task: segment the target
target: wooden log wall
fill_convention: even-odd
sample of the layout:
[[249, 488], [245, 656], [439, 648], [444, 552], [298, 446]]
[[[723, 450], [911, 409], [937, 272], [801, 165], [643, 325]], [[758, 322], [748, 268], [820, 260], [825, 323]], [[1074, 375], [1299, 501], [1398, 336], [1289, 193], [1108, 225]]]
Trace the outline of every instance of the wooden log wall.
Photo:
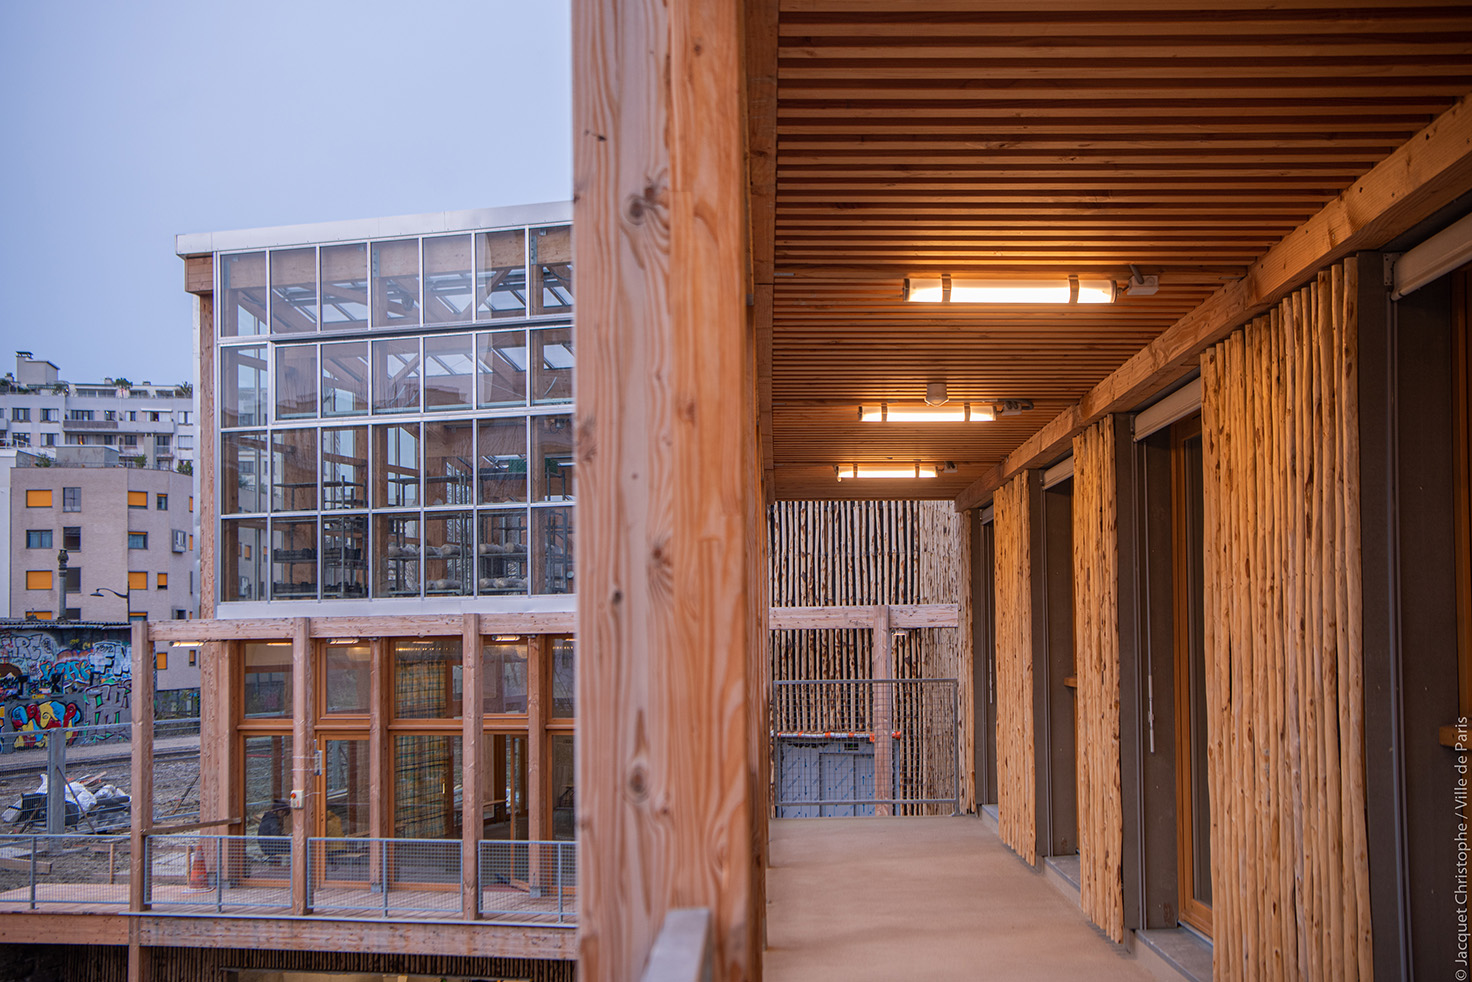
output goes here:
[[1074, 640], [1076, 687], [1077, 812], [1080, 865], [1080, 903], [1085, 913], [1117, 944], [1124, 938], [1120, 737], [1120, 678], [1118, 602], [1118, 501], [1113, 417], [1106, 417], [1074, 438], [1073, 560]]
[[1205, 510], [1205, 625], [1216, 978], [1369, 979], [1372, 969], [1365, 811], [1357, 379], [1357, 267], [1353, 259], [1332, 269], [1202, 355]]
[[1034, 753], [1032, 601], [1031, 522], [1027, 471], [997, 489], [994, 499], [997, 723], [997, 751], [999, 834], [1003, 841], [1030, 864], [1036, 864], [1036, 763]]
[[[512, 958], [393, 954], [355, 951], [282, 951], [249, 949], [187, 948], [143, 949], [150, 958], [153, 982], [192, 982], [230, 978], [226, 970], [252, 969], [293, 973], [359, 973], [365, 975], [450, 977], [517, 980], [532, 982], [571, 982], [577, 975], [574, 962]], [[81, 975], [64, 977], [83, 979]]]
[[[961, 587], [969, 579], [969, 540], [952, 505], [941, 501], [782, 501], [768, 508], [771, 606], [812, 606], [928, 603], [959, 603], [962, 609], [963, 628], [911, 630], [893, 639], [890, 677], [897, 679], [956, 678], [962, 681], [958, 734], [963, 756], [970, 742], [970, 591]], [[894, 727], [902, 734], [894, 753], [898, 769], [896, 791], [902, 798], [949, 796], [956, 774], [955, 754], [937, 754], [935, 747], [949, 746], [952, 737], [939, 731], [954, 724], [951, 704], [940, 705], [929, 690], [901, 689], [894, 703]], [[873, 678], [873, 636], [869, 628], [770, 631], [773, 680], [850, 680]], [[784, 690], [776, 695], [773, 718], [778, 732], [869, 731], [869, 699], [850, 688], [837, 686]], [[900, 814], [950, 813], [946, 806], [899, 807]], [[967, 807], [974, 807], [974, 790], [963, 781], [960, 794]]]

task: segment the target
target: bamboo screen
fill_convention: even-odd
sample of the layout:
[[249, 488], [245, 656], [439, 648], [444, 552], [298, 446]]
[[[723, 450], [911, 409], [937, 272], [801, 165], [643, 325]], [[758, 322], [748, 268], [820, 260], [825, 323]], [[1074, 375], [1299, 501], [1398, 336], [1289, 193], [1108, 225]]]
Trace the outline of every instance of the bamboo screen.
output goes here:
[[[959, 627], [926, 629], [919, 631], [923, 678], [954, 678], [958, 679], [957, 733], [961, 765], [960, 784], [962, 811], [975, 811], [975, 739], [972, 676], [971, 543], [967, 516], [956, 512], [951, 502], [924, 502], [920, 511], [920, 566], [919, 575], [920, 603], [958, 603]], [[926, 789], [939, 789], [952, 768], [947, 765], [933, 781], [927, 769]]]
[[1202, 355], [1205, 485], [1205, 617], [1216, 978], [1369, 978], [1372, 974], [1365, 813], [1358, 462], [1356, 268], [1352, 260], [1332, 269]]
[[1036, 836], [1035, 803], [1036, 765], [1034, 754], [1030, 529], [1028, 478], [1026, 471], [996, 491], [994, 503], [996, 647], [998, 804], [1000, 838], [1030, 864], [1036, 864]]
[[1122, 824], [1119, 713], [1119, 674], [1117, 490], [1113, 417], [1107, 417], [1074, 437], [1073, 545], [1076, 700], [1077, 805], [1080, 864], [1080, 903], [1085, 913], [1117, 943], [1123, 942]]

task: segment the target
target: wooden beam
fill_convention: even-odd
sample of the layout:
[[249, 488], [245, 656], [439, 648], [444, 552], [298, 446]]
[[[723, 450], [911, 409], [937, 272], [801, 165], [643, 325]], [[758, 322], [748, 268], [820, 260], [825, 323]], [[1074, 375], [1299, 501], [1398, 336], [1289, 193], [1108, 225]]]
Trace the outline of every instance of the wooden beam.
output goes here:
[[306, 618], [295, 618], [287, 622], [292, 631], [293, 762], [292, 793], [297, 799], [292, 811], [291, 839], [291, 901], [293, 915], [302, 916], [310, 912], [310, 878], [308, 840], [313, 836], [315, 815], [318, 803], [315, 798], [315, 689], [311, 654], [310, 621]]
[[462, 816], [462, 917], [467, 920], [479, 919], [478, 854], [483, 824], [482, 752], [484, 741], [483, 722], [482, 673], [483, 668], [482, 633], [477, 613], [462, 614]]
[[185, 291], [191, 294], [200, 295], [213, 294], [213, 255], [207, 254], [196, 256], [189, 256], [184, 258], [185, 268]]
[[895, 813], [892, 801], [894, 797], [893, 772], [893, 686], [890, 681], [893, 677], [893, 655], [890, 613], [891, 608], [885, 604], [874, 607], [872, 619], [871, 677], [873, 681], [872, 706], [872, 736], [874, 747], [874, 815], [887, 818]]
[[118, 910], [111, 912], [60, 912], [43, 908], [35, 911], [21, 910], [0, 913], [0, 945], [36, 944], [42, 938], [49, 944], [90, 945], [124, 945], [128, 943], [128, 926], [133, 917]]
[[146, 909], [144, 894], [145, 876], [145, 829], [153, 823], [153, 749], [155, 668], [149, 622], [136, 620], [132, 625], [131, 648], [132, 691], [131, 696], [132, 738], [130, 748], [130, 777], [131, 781], [129, 911], [140, 912]]
[[[769, 613], [769, 629], [776, 630], [830, 629], [839, 628], [867, 628], [872, 626], [876, 612], [874, 605], [861, 606], [771, 607]], [[904, 629], [954, 627], [959, 625], [959, 604], [913, 604], [889, 606], [891, 627]]]
[[[310, 619], [312, 639], [336, 639], [391, 636], [400, 637], [457, 636], [462, 633], [462, 615], [402, 615], [363, 617], [327, 617]], [[154, 635], [157, 640], [192, 641], [291, 639], [292, 635], [291, 621], [284, 618], [252, 618], [248, 619], [208, 619], [157, 622]], [[495, 612], [480, 615], [481, 634], [565, 634], [574, 631], [576, 617], [574, 611]]]
[[750, 315], [756, 352], [757, 443], [761, 454], [765, 503], [770, 506], [774, 498], [772, 431], [772, 374], [773, 294], [775, 243], [777, 135], [778, 11], [774, 0], [744, 0], [744, 30], [746, 73], [747, 158], [751, 264]]
[[1221, 288], [1090, 390], [1078, 403], [1063, 411], [956, 498], [958, 511], [982, 505], [996, 488], [1021, 469], [1048, 463], [1066, 449], [1073, 435], [1110, 412], [1131, 411], [1143, 399], [1190, 372], [1201, 352], [1302, 284], [1315, 271], [1355, 251], [1379, 247], [1467, 192], [1472, 185], [1472, 96], [1466, 96], [1271, 249], [1242, 278]]
[[580, 978], [590, 982], [638, 979], [668, 910], [705, 906], [714, 914], [713, 982], [761, 977], [749, 811], [756, 762], [749, 761], [747, 661], [757, 649], [760, 614], [747, 572], [755, 554], [757, 507], [751, 477], [759, 464], [744, 392], [751, 352], [746, 320], [741, 23], [740, 0], [671, 5], [656, 0], [582, 0], [573, 6], [575, 265], [579, 272], [578, 468], [581, 485], [578, 629]]
[[[374, 839], [391, 838], [393, 831], [389, 788], [392, 772], [392, 760], [387, 721], [392, 716], [392, 668], [388, 640], [377, 637], [370, 641], [369, 784], [370, 795], [369, 818], [369, 836]], [[382, 850], [369, 849], [369, 883], [383, 889], [386, 883]]]
[[[527, 838], [536, 841], [547, 841], [553, 838], [552, 822], [550, 738], [547, 729], [551, 706], [551, 638], [544, 636], [532, 637], [529, 647], [527, 673], [528, 686], [525, 792], [528, 808], [528, 823]], [[534, 888], [540, 888], [542, 864], [545, 858], [541, 846], [529, 846], [529, 881]], [[512, 822], [516, 819], [513, 808]]]

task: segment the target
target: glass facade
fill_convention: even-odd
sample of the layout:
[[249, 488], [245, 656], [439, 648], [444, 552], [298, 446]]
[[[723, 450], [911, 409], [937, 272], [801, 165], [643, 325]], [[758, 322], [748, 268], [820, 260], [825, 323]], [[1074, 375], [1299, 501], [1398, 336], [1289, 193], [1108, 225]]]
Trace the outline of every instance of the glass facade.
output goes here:
[[572, 593], [575, 492], [571, 409], [574, 360], [571, 228], [563, 224], [220, 254], [217, 261], [219, 588], [221, 602], [550, 595]]

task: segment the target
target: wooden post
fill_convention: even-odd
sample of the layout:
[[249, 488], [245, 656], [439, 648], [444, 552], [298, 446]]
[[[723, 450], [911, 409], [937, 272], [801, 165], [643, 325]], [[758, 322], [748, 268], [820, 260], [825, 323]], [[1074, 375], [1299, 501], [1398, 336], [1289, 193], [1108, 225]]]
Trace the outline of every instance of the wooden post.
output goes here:
[[[388, 744], [387, 721], [391, 708], [389, 700], [391, 691], [388, 642], [382, 638], [371, 638], [370, 643], [370, 659], [369, 783], [370, 789], [369, 838], [375, 840], [388, 837], [392, 830], [391, 817], [388, 813], [388, 782], [391, 769]], [[381, 889], [387, 889], [386, 874], [382, 864], [383, 852], [378, 848], [369, 848], [369, 883]]]
[[745, 391], [751, 343], [746, 327], [741, 30], [738, 0], [673, 5], [654, 0], [583, 0], [573, 6], [576, 265], [579, 277], [579, 375], [577, 446], [580, 492], [578, 723], [579, 977], [589, 982], [637, 979], [668, 910], [692, 905], [712, 908], [714, 928], [713, 982], [759, 978], [750, 806], [756, 762], [749, 761], [747, 660], [758, 650], [758, 613], [747, 566], [757, 556], [755, 420]]
[[309, 888], [308, 841], [314, 831], [316, 779], [315, 706], [309, 618], [296, 618], [292, 623], [293, 737], [293, 793], [299, 799], [292, 815], [292, 844], [291, 861], [292, 913], [300, 917], [310, 912]]
[[131, 648], [132, 687], [131, 708], [132, 735], [131, 746], [131, 778], [129, 911], [140, 912], [147, 909], [144, 896], [145, 864], [145, 831], [153, 822], [153, 742], [155, 685], [154, 662], [149, 627], [146, 621], [135, 621], [132, 625]]
[[894, 815], [893, 756], [893, 687], [891, 621], [889, 605], [881, 604], [875, 608], [872, 625], [872, 666], [871, 673], [873, 692], [874, 791], [876, 816], [890, 816]]
[[478, 851], [483, 819], [481, 751], [483, 743], [483, 709], [481, 676], [483, 661], [479, 615], [468, 612], [463, 615], [462, 648], [462, 915], [467, 920], [479, 919]]
[[[530, 638], [527, 673], [528, 685], [528, 725], [525, 762], [525, 792], [528, 805], [528, 821], [527, 838], [534, 842], [552, 839], [550, 788], [550, 749], [546, 723], [550, 715], [551, 691], [550, 684], [551, 639], [544, 634]], [[529, 881], [534, 890], [540, 887], [542, 852], [537, 845], [528, 846]], [[512, 819], [514, 831], [514, 805]]]

